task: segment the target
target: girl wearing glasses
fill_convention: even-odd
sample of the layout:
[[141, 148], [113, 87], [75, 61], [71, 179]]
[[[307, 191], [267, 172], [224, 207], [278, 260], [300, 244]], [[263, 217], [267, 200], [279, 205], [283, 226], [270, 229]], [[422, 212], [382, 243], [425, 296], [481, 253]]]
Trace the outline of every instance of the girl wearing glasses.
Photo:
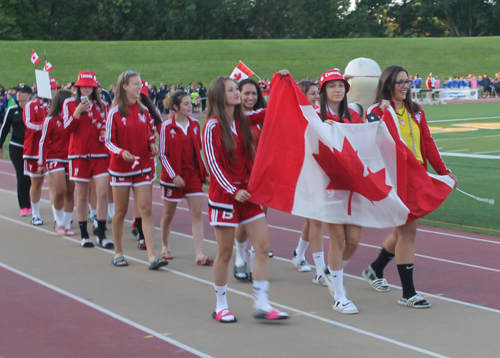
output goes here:
[[95, 244], [90, 240], [87, 228], [87, 216], [90, 180], [93, 178], [95, 182], [97, 201], [97, 220], [98, 226], [97, 245], [109, 249], [113, 248], [113, 242], [107, 239], [105, 235], [105, 228], [107, 216], [108, 202], [108, 152], [104, 144], [104, 133], [108, 106], [102, 102], [98, 90], [96, 75], [90, 71], [83, 71], [78, 74], [78, 79], [74, 86], [76, 87], [76, 96], [64, 100], [63, 109], [64, 127], [69, 134], [69, 147], [68, 152], [70, 179], [76, 183], [77, 193], [77, 201], [76, 208], [81, 236], [81, 247], [92, 248]]
[[240, 92], [236, 84], [227, 77], [222, 76], [213, 80], [209, 87], [207, 120], [203, 130], [203, 146], [211, 173], [209, 188], [209, 224], [214, 227], [218, 248], [217, 255], [213, 267], [214, 283], [216, 295], [216, 308], [212, 315], [215, 320], [222, 323], [233, 323], [237, 320], [228, 307], [227, 296], [228, 269], [233, 250], [235, 228], [241, 224], [249, 235], [256, 252], [255, 263], [253, 271], [254, 303], [254, 317], [258, 319], [275, 320], [288, 318], [287, 314], [272, 307], [268, 302], [269, 274], [269, 236], [266, 219], [262, 207], [248, 201], [250, 193], [246, 190], [255, 156], [255, 137], [249, 125], [261, 124], [266, 110], [264, 110], [247, 118], [242, 109]]
[[154, 256], [154, 221], [152, 213], [152, 183], [154, 176], [153, 161], [150, 159], [158, 154], [158, 149], [155, 143], [154, 123], [148, 110], [140, 101], [141, 90], [143, 86], [139, 73], [131, 71], [127, 71], [120, 74], [117, 83], [117, 88], [113, 106], [109, 112], [106, 124], [105, 143], [111, 154], [109, 167], [110, 181], [115, 201], [115, 214], [112, 223], [115, 245], [115, 254], [112, 264], [118, 267], [129, 266], [123, 255], [122, 242], [124, 219], [128, 209], [130, 187], [132, 187], [138, 206], [147, 248], [149, 270], [155, 270], [168, 264], [167, 260]]
[[[422, 165], [426, 168], [428, 161], [439, 175], [449, 175], [455, 182], [455, 187], [459, 187], [457, 179], [445, 165], [429, 130], [424, 112], [421, 107], [412, 101], [411, 90], [411, 81], [408, 76], [408, 72], [402, 66], [389, 66], [381, 74], [376, 92], [375, 104], [367, 110], [367, 114], [374, 113], [381, 118], [386, 114], [384, 120], [387, 122], [397, 119], [398, 129], [404, 142], [411, 150]], [[398, 300], [399, 304], [414, 308], [427, 308], [431, 306], [428, 300], [416, 293], [413, 280], [413, 273], [415, 250], [415, 239], [418, 219], [401, 226], [394, 228], [391, 234], [385, 239], [381, 252], [377, 258], [362, 274], [365, 279], [369, 281], [374, 289], [379, 292], [386, 292], [390, 289], [383, 275], [383, 270], [392, 258], [396, 256], [396, 262], [403, 290], [403, 297]], [[387, 111], [391, 106], [398, 118], [387, 118]]]

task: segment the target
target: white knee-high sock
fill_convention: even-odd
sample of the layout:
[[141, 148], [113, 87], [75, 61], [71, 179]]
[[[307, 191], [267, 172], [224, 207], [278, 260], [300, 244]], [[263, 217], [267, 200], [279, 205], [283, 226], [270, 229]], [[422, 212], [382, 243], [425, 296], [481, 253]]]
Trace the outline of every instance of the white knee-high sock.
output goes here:
[[249, 272], [253, 272], [253, 266], [255, 258], [255, 250], [253, 246], [252, 244], [251, 249], [249, 265]]
[[269, 281], [265, 280], [266, 281], [257, 281], [253, 280], [254, 305], [254, 309], [261, 309], [267, 312], [272, 309], [268, 301], [268, 297]]
[[64, 210], [62, 209], [59, 210], [57, 209], [52, 205], [54, 213], [55, 213], [56, 221], [58, 227], [60, 227], [64, 225]]
[[316, 268], [316, 276], [322, 275], [324, 274], [325, 264], [324, 257], [324, 253], [325, 252], [321, 251], [312, 254], [313, 258]]
[[64, 212], [64, 223], [65, 229], [70, 229], [71, 227], [71, 223], [73, 216], [73, 212]]
[[334, 299], [337, 301], [342, 301], [340, 302], [347, 300], [344, 288], [343, 281], [343, 269], [341, 270], [331, 270], [329, 269], [331, 277], [332, 282], [334, 287]]
[[39, 206], [40, 202], [35, 203], [31, 202], [32, 210], [32, 217], [36, 217], [40, 218], [40, 211]]
[[235, 260], [235, 266], [244, 266], [246, 262], [247, 250], [247, 245], [246, 240], [244, 243], [240, 243], [235, 240], [236, 251]]

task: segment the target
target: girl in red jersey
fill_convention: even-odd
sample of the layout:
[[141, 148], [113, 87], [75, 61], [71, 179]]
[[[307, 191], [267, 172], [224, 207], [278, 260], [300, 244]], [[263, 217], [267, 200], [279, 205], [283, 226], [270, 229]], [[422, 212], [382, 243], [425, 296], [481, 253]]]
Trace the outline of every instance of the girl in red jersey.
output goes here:
[[74, 86], [76, 87], [76, 97], [66, 99], [63, 106], [64, 126], [69, 134], [69, 146], [68, 157], [70, 161], [70, 180], [75, 181], [77, 190], [77, 202], [76, 206], [81, 236], [81, 246], [88, 248], [94, 247], [87, 230], [87, 216], [90, 180], [94, 178], [97, 198], [97, 214], [98, 226], [97, 245], [109, 249], [113, 248], [113, 243], [105, 237], [105, 230], [108, 201], [107, 197], [108, 189], [108, 154], [104, 142], [104, 137], [107, 109], [106, 104], [101, 101], [96, 80], [96, 75], [90, 71], [83, 71], [78, 74], [78, 79]]
[[[31, 225], [43, 225], [43, 221], [41, 218], [39, 205], [44, 178], [45, 174], [38, 172], [39, 141], [40, 141], [43, 122], [48, 113], [50, 104], [48, 99], [38, 98], [27, 103], [23, 112], [23, 119], [26, 127], [23, 151], [24, 167], [24, 174], [31, 177], [30, 197], [32, 212], [32, 216]], [[51, 82], [51, 87], [54, 97], [58, 85]]]
[[142, 83], [139, 73], [132, 71], [125, 71], [118, 77], [116, 96], [108, 115], [105, 137], [106, 146], [111, 154], [109, 166], [110, 181], [115, 201], [115, 214], [112, 223], [115, 245], [115, 254], [112, 264], [118, 267], [123, 267], [128, 265], [123, 255], [122, 242], [124, 219], [128, 209], [130, 189], [132, 186], [142, 220], [148, 256], [149, 269], [154, 270], [166, 265], [168, 261], [154, 255], [154, 221], [152, 213], [152, 182], [154, 173], [151, 157], [158, 155], [158, 149], [155, 143], [154, 124], [148, 111], [139, 100], [142, 87]]
[[74, 182], [69, 180], [69, 166], [68, 153], [69, 137], [64, 128], [64, 121], [62, 115], [63, 104], [66, 99], [71, 97], [72, 93], [66, 89], [58, 92], [53, 98], [49, 112], [43, 123], [42, 135], [39, 144], [38, 172], [43, 173], [48, 171], [53, 189], [54, 193], [53, 197], [51, 198], [56, 220], [55, 231], [58, 236], [68, 235], [71, 236], [76, 234], [71, 228], [71, 224], [74, 205]]
[[[255, 251], [253, 247], [251, 247], [249, 264], [247, 273], [246, 263], [247, 253], [247, 243], [248, 235], [240, 224], [237, 228], [235, 234], [235, 241], [236, 250], [234, 262], [234, 271], [233, 276], [239, 280], [252, 280], [252, 273], [255, 256]], [[267, 104], [260, 87], [253, 79], [248, 78], [239, 82], [238, 85], [241, 95], [241, 105], [246, 113], [266, 108]], [[258, 125], [250, 125], [255, 139], [255, 147], [257, 148], [261, 130]], [[269, 257], [273, 257], [272, 251], [269, 251]], [[267, 213], [267, 208], [264, 207], [264, 211]]]
[[[324, 279], [335, 301], [332, 309], [344, 314], [353, 314], [358, 313], [358, 309], [351, 301], [347, 299], [343, 283], [343, 268], [344, 262], [350, 259], [359, 244], [361, 229], [359, 226], [347, 224], [337, 224], [325, 223], [330, 239], [328, 255], [328, 269], [324, 269]], [[338, 69], [334, 69], [324, 73], [320, 78], [320, 107], [316, 110], [323, 122], [358, 123], [365, 123], [358, 113], [348, 107], [347, 96], [350, 86]]]
[[[368, 109], [367, 114], [373, 113], [390, 125], [397, 120], [398, 128], [394, 128], [399, 134], [404, 142], [412, 151], [419, 162], [426, 168], [429, 162], [439, 175], [449, 175], [455, 182], [454, 188], [458, 187], [458, 180], [446, 166], [431, 135], [424, 112], [420, 106], [412, 101], [411, 81], [405, 68], [394, 65], [386, 68], [380, 76], [375, 97], [375, 104]], [[376, 260], [369, 265], [362, 273], [363, 277], [370, 282], [374, 290], [381, 292], [389, 291], [390, 289], [383, 275], [383, 270], [393, 257], [396, 257], [396, 263], [403, 290], [403, 297], [398, 300], [399, 304], [414, 308], [427, 308], [431, 306], [429, 301], [415, 291], [413, 277], [415, 249], [415, 242], [418, 220], [414, 220], [401, 226], [394, 228], [391, 234], [385, 239], [380, 253]], [[389, 117], [386, 113], [391, 113]]]
[[212, 265], [214, 260], [203, 254], [203, 237], [204, 231], [202, 214], [203, 194], [203, 184], [210, 181], [201, 150], [201, 136], [199, 122], [190, 116], [192, 112], [192, 104], [189, 94], [183, 91], [177, 91], [171, 96], [170, 109], [174, 115], [162, 124], [160, 132], [160, 158], [162, 166], [161, 176], [162, 196], [164, 203], [164, 209], [161, 223], [162, 241], [162, 258], [172, 258], [168, 241], [172, 223], [178, 203], [185, 197], [187, 201], [192, 222], [192, 232], [196, 254], [196, 265]]
[[263, 119], [264, 110], [254, 118], [246, 118], [241, 107], [240, 93], [235, 83], [227, 77], [221, 76], [212, 81], [209, 88], [208, 97], [209, 103], [207, 115], [208, 119], [204, 125], [203, 146], [211, 173], [209, 188], [209, 223], [214, 227], [218, 250], [213, 269], [214, 281], [217, 303], [213, 318], [222, 323], [236, 323], [236, 319], [228, 307], [226, 294], [228, 278], [228, 269], [233, 249], [235, 229], [240, 223], [249, 235], [256, 252], [253, 275], [254, 301], [254, 318], [272, 320], [288, 318], [288, 315], [272, 307], [268, 302], [269, 272], [269, 236], [266, 219], [262, 207], [248, 201], [250, 194], [246, 189], [255, 156], [255, 141], [250, 125], [249, 119], [254, 123]]

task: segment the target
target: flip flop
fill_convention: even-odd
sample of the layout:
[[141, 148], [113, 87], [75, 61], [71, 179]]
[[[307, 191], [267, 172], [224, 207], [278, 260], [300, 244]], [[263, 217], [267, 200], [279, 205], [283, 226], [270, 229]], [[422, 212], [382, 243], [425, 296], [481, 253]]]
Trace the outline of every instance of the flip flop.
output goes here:
[[214, 260], [207, 256], [203, 256], [201, 260], [196, 260], [196, 265], [210, 266], [211, 265], [214, 263]]
[[248, 275], [247, 270], [246, 263], [242, 266], [234, 266], [234, 271], [233, 275], [237, 280], [244, 281], [248, 281], [249, 276]]
[[97, 246], [107, 249], [111, 249], [115, 247], [114, 246], [113, 242], [106, 238], [103, 238], [97, 237], [96, 244], [97, 242]]
[[168, 261], [163, 259], [159, 257], [156, 257], [153, 264], [147, 268], [150, 270], [156, 270], [164, 266], [168, 265]]
[[[237, 321], [236, 317], [234, 317], [233, 313], [228, 309], [224, 309], [219, 312], [220, 313], [213, 312], [212, 317], [217, 321], [221, 323], [233, 323], [237, 322]], [[226, 317], [227, 316], [233, 316], [234, 318], [231, 320], [223, 320], [222, 318]]]
[[[121, 256], [112, 260], [112, 264], [117, 267], [123, 267], [128, 266], [128, 263], [124, 257], [125, 256]], [[119, 264], [122, 262], [124, 262], [124, 264]]]
[[170, 251], [168, 249], [166, 252], [162, 252], [159, 257], [160, 257], [166, 260], [170, 260], [174, 258], [173, 257]]

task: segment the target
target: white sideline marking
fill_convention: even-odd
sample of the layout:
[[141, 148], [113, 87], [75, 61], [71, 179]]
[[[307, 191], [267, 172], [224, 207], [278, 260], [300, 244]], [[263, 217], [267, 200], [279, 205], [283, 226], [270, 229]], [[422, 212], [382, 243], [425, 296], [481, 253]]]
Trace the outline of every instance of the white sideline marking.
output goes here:
[[488, 135], [484, 136], [466, 137], [461, 137], [455, 138], [457, 137], [449, 138], [444, 138], [434, 139], [435, 142], [442, 141], [455, 140], [474, 139], [491, 138], [496, 137], [500, 137], [500, 135]]
[[440, 152], [440, 155], [443, 156], [463, 157], [469, 158], [488, 159], [500, 159], [500, 156], [489, 155], [469, 154], [462, 153], [444, 152]]
[[[0, 266], [47, 287], [87, 305], [114, 318], [177, 346], [201, 357], [211, 358], [211, 356], [207, 355], [181, 343], [171, 339], [159, 333], [119, 315], [57, 287], [8, 266], [0, 262]], [[398, 346], [434, 357], [445, 358], [449, 358], [447, 356], [418, 347], [393, 339], [348, 325], [285, 305], [270, 300], [271, 305], [320, 321], [333, 325]], [[165, 267], [159, 269], [212, 286], [213, 282], [207, 280]], [[33, 229], [55, 235], [52, 231], [22, 222], [0, 215], [0, 218], [16, 224], [32, 228]], [[234, 293], [247, 298], [253, 299], [253, 295], [231, 288], [227, 288], [227, 291]], [[149, 266], [149, 262], [127, 255], [123, 255], [129, 260]], [[79, 244], [79, 240], [65, 236], [61, 236], [60, 238]], [[114, 251], [107, 250], [102, 248], [96, 247], [98, 249], [109, 254], [114, 255]], [[466, 304], [475, 307], [476, 306], [468, 303]]]
[[500, 118], [499, 116], [495, 116], [497, 117], [482, 117], [474, 118], [456, 119], [439, 120], [433, 121], [428, 121], [428, 123], [435, 123], [444, 122], [461, 121], [465, 121], [478, 120], [489, 119], [493, 119]]
[[124, 317], [109, 310], [62, 289], [42, 280], [16, 269], [1, 262], [0, 261], [0, 266], [14, 273], [24, 277], [50, 289], [68, 297], [92, 308], [113, 318], [151, 335], [159, 339], [167, 342], [193, 354], [205, 358], [212, 358], [212, 356], [206, 354], [175, 340], [135, 322]]

